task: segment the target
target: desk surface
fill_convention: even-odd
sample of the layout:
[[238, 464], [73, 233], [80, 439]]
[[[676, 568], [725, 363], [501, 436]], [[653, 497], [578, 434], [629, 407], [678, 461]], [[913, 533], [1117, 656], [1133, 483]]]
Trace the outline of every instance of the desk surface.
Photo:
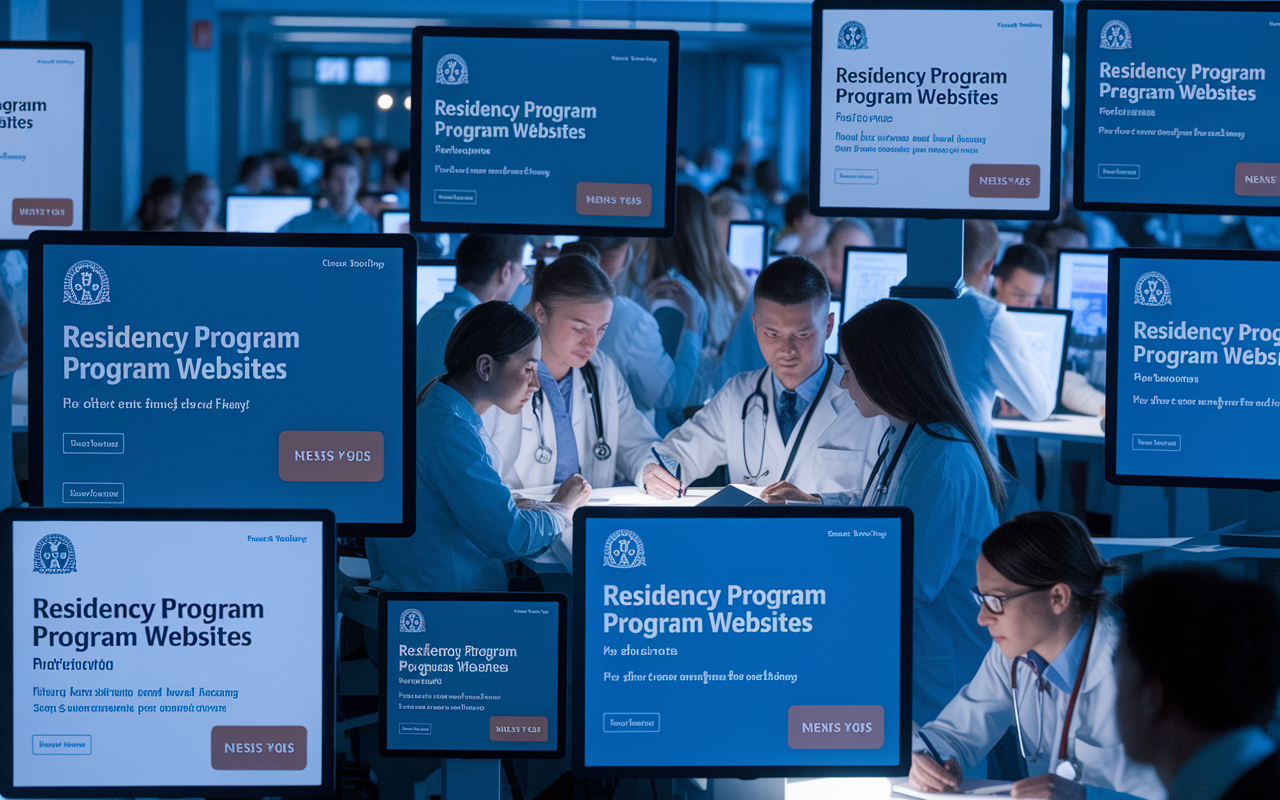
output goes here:
[[1008, 436], [1052, 439], [1099, 444], [1104, 444], [1105, 437], [1100, 423], [1101, 417], [1067, 414], [1056, 414], [1041, 422], [1032, 422], [1027, 420], [993, 419], [993, 428], [997, 434]]

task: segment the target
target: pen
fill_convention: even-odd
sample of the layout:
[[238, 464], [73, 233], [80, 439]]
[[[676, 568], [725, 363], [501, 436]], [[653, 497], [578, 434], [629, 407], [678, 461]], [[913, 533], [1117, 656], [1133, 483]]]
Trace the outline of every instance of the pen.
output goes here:
[[[680, 462], [676, 461], [673, 475], [679, 483], [677, 491], [677, 497], [681, 497], [685, 496], [686, 491], [681, 480], [681, 467]], [[651, 447], [651, 452], [659, 465], [671, 472], [670, 467], [670, 462], [675, 460], [666, 458], [656, 451], [656, 448]]]
[[922, 731], [917, 731], [918, 735], [927, 748], [933, 759], [941, 766], [946, 767], [943, 759], [939, 753], [927, 737]]

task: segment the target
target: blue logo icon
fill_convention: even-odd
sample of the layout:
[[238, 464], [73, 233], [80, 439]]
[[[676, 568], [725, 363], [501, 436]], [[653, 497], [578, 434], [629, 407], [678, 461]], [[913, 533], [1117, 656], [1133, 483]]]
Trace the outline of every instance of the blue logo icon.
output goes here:
[[632, 531], [623, 529], [615, 532], [607, 539], [604, 550], [604, 566], [616, 568], [632, 568], [645, 566], [644, 545], [639, 535]]
[[1135, 289], [1135, 304], [1146, 306], [1166, 306], [1171, 305], [1171, 294], [1169, 282], [1162, 273], [1153, 271], [1144, 274], [1138, 279]]
[[868, 49], [867, 33], [864, 26], [859, 22], [850, 20], [840, 28], [837, 44], [839, 49], [851, 50]]
[[74, 548], [70, 539], [62, 534], [50, 534], [41, 538], [35, 547], [34, 558], [34, 572], [41, 574], [66, 574], [76, 572], [76, 558]]
[[450, 53], [443, 56], [438, 60], [436, 71], [436, 83], [446, 85], [462, 85], [468, 83], [468, 68], [464, 59], [459, 55]]
[[110, 302], [108, 276], [104, 269], [94, 261], [84, 260], [74, 264], [69, 270], [64, 280], [64, 296], [63, 301], [78, 305], [94, 305]]
[[421, 634], [425, 632], [425, 619], [421, 611], [415, 608], [408, 608], [400, 615], [399, 624], [399, 629], [401, 633]]
[[1100, 47], [1107, 50], [1115, 50], [1132, 49], [1132, 37], [1129, 28], [1125, 22], [1118, 20], [1111, 20], [1102, 27]]

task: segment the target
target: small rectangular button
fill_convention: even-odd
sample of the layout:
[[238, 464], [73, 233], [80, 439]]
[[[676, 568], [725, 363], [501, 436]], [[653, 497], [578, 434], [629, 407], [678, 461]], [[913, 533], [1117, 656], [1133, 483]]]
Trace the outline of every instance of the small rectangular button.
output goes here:
[[382, 480], [384, 472], [384, 437], [379, 431], [283, 431], [279, 436], [279, 475], [282, 480], [308, 482], [376, 482]]
[[432, 723], [406, 723], [402, 722], [398, 724], [398, 733], [402, 735], [431, 735], [432, 731]]
[[64, 433], [62, 440], [63, 454], [122, 454], [125, 450], [124, 433]]
[[509, 741], [542, 742], [548, 741], [548, 718], [533, 716], [494, 716], [489, 718], [489, 737], [491, 741]]
[[1032, 164], [971, 164], [969, 175], [969, 196], [974, 197], [1003, 198], [1036, 198], [1040, 196], [1040, 166]]
[[603, 716], [603, 729], [605, 733], [656, 733], [660, 731], [660, 714], [656, 712], [606, 712]]
[[788, 710], [788, 744], [791, 749], [878, 749], [884, 745], [884, 708], [877, 705], [810, 705], [806, 706], [791, 706]]
[[212, 768], [218, 770], [304, 770], [307, 764], [307, 731], [305, 726], [213, 726], [211, 733], [211, 750]]
[[652, 213], [652, 188], [650, 184], [578, 182], [576, 188], [576, 210], [579, 215], [625, 216], [646, 217]]
[[1235, 194], [1239, 196], [1280, 196], [1280, 163], [1254, 163], [1242, 162], [1236, 164], [1235, 173]]
[[32, 751], [34, 755], [92, 755], [92, 737], [88, 735], [32, 735]]
[[878, 169], [836, 169], [834, 182], [837, 184], [856, 184], [873, 185], [878, 184]]
[[62, 503], [67, 504], [85, 503], [90, 504], [124, 504], [124, 483], [68, 482], [64, 482], [62, 486]]
[[64, 227], [73, 225], [73, 200], [64, 198], [15, 198], [12, 203], [11, 220], [13, 225], [48, 227]]
[[1132, 449], [1138, 451], [1177, 452], [1181, 450], [1181, 435], [1141, 434], [1132, 434]]
[[434, 192], [434, 203], [439, 204], [462, 205], [475, 205], [478, 201], [478, 194], [476, 190], [459, 190], [437, 189]]
[[1136, 164], [1098, 164], [1098, 179], [1140, 180], [1140, 165]]

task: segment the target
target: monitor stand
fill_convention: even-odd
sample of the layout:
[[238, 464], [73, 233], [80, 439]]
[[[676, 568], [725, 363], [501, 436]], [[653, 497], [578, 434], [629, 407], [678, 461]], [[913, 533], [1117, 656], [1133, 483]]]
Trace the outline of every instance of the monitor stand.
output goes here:
[[907, 276], [896, 286], [891, 288], [890, 297], [903, 299], [920, 298], [951, 299], [957, 298], [964, 287], [963, 278], [964, 220], [960, 219], [933, 220], [920, 218], [907, 218], [906, 224]]
[[445, 758], [442, 765], [442, 800], [497, 800], [500, 796], [500, 761], [496, 759], [469, 759]]

